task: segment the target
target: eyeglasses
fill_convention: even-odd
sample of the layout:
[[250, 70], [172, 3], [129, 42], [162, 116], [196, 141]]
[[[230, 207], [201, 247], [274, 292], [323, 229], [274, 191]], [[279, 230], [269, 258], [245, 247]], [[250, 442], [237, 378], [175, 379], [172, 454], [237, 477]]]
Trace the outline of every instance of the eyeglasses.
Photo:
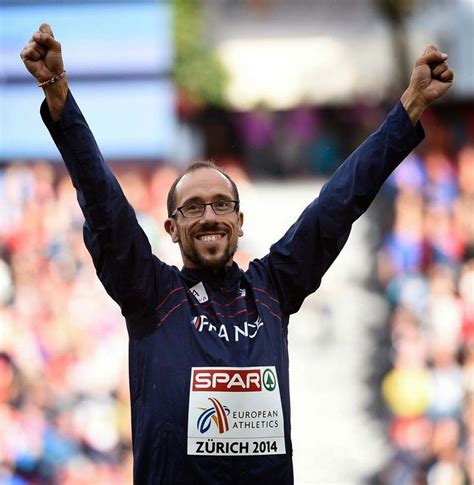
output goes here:
[[235, 211], [236, 213], [239, 209], [239, 202], [234, 200], [221, 199], [216, 201], [208, 203], [193, 203], [185, 205], [179, 207], [174, 210], [170, 217], [173, 218], [175, 217], [178, 211], [186, 218], [195, 218], [202, 217], [204, 214], [206, 206], [211, 206], [213, 210], [216, 215], [222, 215], [229, 214]]

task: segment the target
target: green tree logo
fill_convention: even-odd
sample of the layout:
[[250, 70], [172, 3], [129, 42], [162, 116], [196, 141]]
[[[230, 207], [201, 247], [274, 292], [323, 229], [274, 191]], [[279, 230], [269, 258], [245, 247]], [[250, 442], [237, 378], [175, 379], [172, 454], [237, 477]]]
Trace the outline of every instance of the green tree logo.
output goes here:
[[275, 390], [276, 384], [276, 378], [274, 374], [271, 369], [266, 369], [263, 374], [263, 384], [266, 390], [271, 391]]

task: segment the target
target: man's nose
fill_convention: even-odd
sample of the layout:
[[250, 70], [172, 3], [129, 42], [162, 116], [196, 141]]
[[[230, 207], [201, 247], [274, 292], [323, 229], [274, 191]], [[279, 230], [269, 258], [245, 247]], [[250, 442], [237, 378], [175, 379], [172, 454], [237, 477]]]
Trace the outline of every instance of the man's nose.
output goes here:
[[204, 212], [201, 218], [202, 220], [209, 221], [213, 220], [212, 221], [216, 219], [216, 215], [211, 205], [206, 205], [204, 208]]

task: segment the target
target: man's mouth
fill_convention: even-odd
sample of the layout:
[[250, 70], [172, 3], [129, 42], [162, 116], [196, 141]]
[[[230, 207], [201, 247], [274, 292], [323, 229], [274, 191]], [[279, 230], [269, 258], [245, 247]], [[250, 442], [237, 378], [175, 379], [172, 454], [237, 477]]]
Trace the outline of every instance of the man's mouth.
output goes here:
[[197, 239], [204, 242], [211, 242], [220, 240], [224, 236], [221, 234], [206, 234], [204, 235], [199, 235], [198, 234]]
[[218, 227], [216, 226], [212, 227], [210, 226], [206, 227], [204, 226], [194, 231], [193, 237], [198, 240], [205, 243], [209, 243], [216, 242], [222, 240], [226, 236], [227, 232], [224, 228]]

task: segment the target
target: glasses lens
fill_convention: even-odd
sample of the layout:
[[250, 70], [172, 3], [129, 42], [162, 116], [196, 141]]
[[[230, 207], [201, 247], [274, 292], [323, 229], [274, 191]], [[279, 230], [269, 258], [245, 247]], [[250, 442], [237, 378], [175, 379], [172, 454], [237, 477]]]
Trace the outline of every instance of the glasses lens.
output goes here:
[[185, 206], [181, 208], [181, 211], [185, 218], [186, 217], [199, 217], [203, 215], [204, 209], [205, 206], [203, 204], [199, 204], [195, 203], [197, 204], [190, 204]]
[[235, 203], [231, 201], [225, 200], [219, 200], [211, 204], [213, 209], [216, 214], [225, 214], [233, 212], [235, 205]]

